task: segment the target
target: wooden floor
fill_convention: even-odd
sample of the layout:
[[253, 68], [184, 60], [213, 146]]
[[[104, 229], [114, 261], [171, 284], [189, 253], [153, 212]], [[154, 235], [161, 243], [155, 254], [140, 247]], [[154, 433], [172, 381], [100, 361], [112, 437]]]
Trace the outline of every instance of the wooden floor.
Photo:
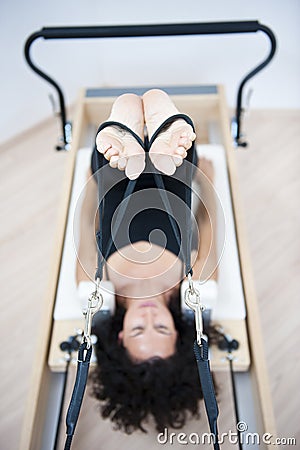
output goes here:
[[[238, 163], [241, 192], [260, 310], [277, 427], [279, 436], [297, 438], [297, 449], [300, 445], [300, 399], [299, 390], [300, 368], [299, 298], [300, 286], [300, 207], [300, 111], [273, 111], [252, 111], [245, 123], [250, 144], [248, 150], [239, 150], [236, 155]], [[0, 242], [1, 316], [2, 359], [1, 364], [1, 403], [0, 447], [6, 450], [17, 450], [27, 393], [33, 368], [32, 363], [39, 332], [39, 320], [49, 271], [59, 200], [67, 154], [54, 152], [53, 148], [58, 130], [58, 123], [49, 122], [0, 147], [0, 162], [1, 238]], [[81, 441], [76, 448], [93, 448]], [[149, 448], [149, 437], [144, 444]]]

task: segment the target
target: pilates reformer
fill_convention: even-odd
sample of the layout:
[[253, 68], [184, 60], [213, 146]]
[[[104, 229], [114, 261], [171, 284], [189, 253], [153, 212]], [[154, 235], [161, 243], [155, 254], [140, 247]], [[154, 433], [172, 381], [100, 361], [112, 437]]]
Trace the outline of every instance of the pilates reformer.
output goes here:
[[[30, 36], [25, 47], [26, 58], [32, 69], [54, 86], [58, 93], [60, 104], [60, 114], [63, 134], [62, 145], [56, 148], [69, 150], [72, 155], [69, 170], [70, 178], [69, 191], [65, 203], [67, 213], [65, 217], [66, 228], [61, 234], [62, 259], [57, 270], [56, 282], [53, 286], [51, 303], [54, 307], [53, 322], [48, 317], [49, 331], [53, 324], [52, 336], [48, 361], [53, 374], [62, 372], [67, 363], [64, 353], [58, 345], [75, 331], [83, 328], [82, 313], [78, 302], [74, 305], [74, 282], [68, 270], [70, 260], [74, 262], [76, 255], [72, 254], [72, 233], [71, 220], [82, 184], [82, 178], [90, 153], [85, 143], [90, 144], [90, 123], [94, 126], [104, 118], [109, 105], [115, 97], [126, 91], [125, 89], [88, 89], [82, 96], [74, 125], [75, 133], [71, 147], [71, 124], [67, 121], [63, 94], [58, 84], [32, 63], [30, 56], [30, 47], [36, 38], [53, 39], [107, 37], [149, 36], [238, 33], [263, 31], [271, 40], [271, 50], [267, 58], [243, 79], [238, 90], [236, 116], [233, 122], [233, 138], [236, 146], [246, 146], [241, 134], [242, 93], [245, 83], [268, 64], [275, 52], [276, 44], [275, 37], [270, 29], [256, 22], [238, 22], [234, 23], [158, 25], [116, 27], [46, 28]], [[220, 277], [218, 298], [228, 298], [232, 301], [231, 314], [228, 318], [228, 304], [211, 305], [209, 309], [212, 322], [221, 323], [216, 340], [223, 336], [227, 352], [227, 356], [221, 347], [213, 346], [211, 350], [212, 370], [228, 370], [228, 362], [232, 371], [248, 373], [250, 365], [250, 354], [248, 344], [248, 333], [254, 340], [255, 319], [257, 315], [255, 300], [250, 298], [253, 294], [251, 283], [241, 263], [245, 257], [245, 251], [241, 239], [241, 233], [236, 216], [236, 193], [233, 188], [233, 178], [227, 174], [226, 164], [232, 172], [234, 168], [233, 157], [230, 153], [231, 141], [229, 129], [226, 123], [226, 112], [222, 88], [214, 86], [191, 87], [162, 87], [173, 98], [178, 107], [194, 118], [198, 135], [202, 136], [203, 143], [198, 148], [198, 153], [212, 155], [217, 168], [216, 190], [223, 193], [221, 200], [222, 205], [225, 210], [226, 221], [230, 223], [231, 234], [227, 239], [230, 244], [223, 256], [223, 268], [228, 267], [228, 261], [234, 278], [228, 282], [228, 273], [222, 271], [222, 261], [220, 267]], [[261, 406], [260, 419], [256, 421], [264, 430], [275, 434], [269, 395], [265, 383], [266, 377], [264, 365], [257, 361], [257, 352], [252, 348], [252, 364], [255, 368], [255, 375]], [[31, 425], [23, 435], [22, 448], [53, 448], [42, 436], [34, 436], [32, 426], [37, 413], [36, 409]], [[237, 397], [250, 392], [252, 387], [250, 377], [239, 376], [235, 381], [235, 389]], [[87, 320], [83, 334], [85, 343], [89, 342], [91, 321]], [[197, 320], [197, 329], [201, 341], [201, 314]], [[194, 293], [194, 287], [190, 280], [185, 292]], [[252, 417], [247, 415], [247, 423], [255, 422], [253, 405]], [[235, 399], [236, 409], [241, 411], [242, 402]], [[131, 92], [142, 93], [146, 88], [129, 89]], [[41, 392], [36, 392], [37, 404], [40, 400]], [[196, 306], [187, 299], [188, 304], [193, 310]], [[255, 331], [256, 346], [259, 340]], [[197, 120], [200, 115], [202, 124]], [[199, 311], [196, 307], [196, 318]]]

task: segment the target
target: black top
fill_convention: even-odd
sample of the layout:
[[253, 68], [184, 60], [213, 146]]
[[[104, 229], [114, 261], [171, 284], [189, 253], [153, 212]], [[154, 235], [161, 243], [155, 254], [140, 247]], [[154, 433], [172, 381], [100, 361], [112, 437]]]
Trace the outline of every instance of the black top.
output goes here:
[[[192, 249], [198, 249], [198, 243], [196, 222], [192, 220], [192, 230], [187, 230], [186, 214], [191, 213], [186, 202], [187, 170], [191, 169], [193, 174], [195, 169], [190, 165], [197, 166], [197, 155], [194, 144], [187, 152], [188, 156], [178, 168], [173, 176], [162, 175], [163, 182], [166, 194], [174, 219], [172, 227], [167, 210], [159, 192], [155, 179], [156, 170], [148, 156], [148, 151], [156, 137], [176, 119], [182, 118], [193, 126], [191, 119], [187, 116], [178, 114], [169, 118], [156, 130], [149, 143], [144, 144], [134, 132], [122, 124], [106, 122], [99, 127], [98, 132], [108, 126], [115, 125], [131, 133], [144, 149], [146, 153], [146, 167], [137, 180], [125, 210], [121, 215], [122, 220], [116, 233], [115, 230], [116, 217], [124, 196], [129, 180], [122, 171], [110, 167], [108, 161], [94, 148], [92, 154], [91, 165], [92, 173], [95, 174], [100, 169], [99, 174], [94, 178], [98, 181], [102, 177], [104, 200], [102, 228], [103, 251], [105, 261], [112, 254], [126, 245], [140, 241], [146, 241], [153, 243], [169, 250], [184, 261], [184, 257], [182, 249], [187, 241], [185, 240], [192, 232]], [[177, 236], [179, 236], [180, 246], [174, 232], [174, 222]], [[112, 245], [109, 244], [112, 237]]]
[[[164, 205], [158, 191], [154, 180], [152, 164], [148, 158], [145, 170], [139, 177], [124, 214], [117, 235], [112, 235], [115, 215], [122, 201], [128, 180], [124, 173], [116, 169], [111, 168], [106, 159], [103, 172], [105, 196], [103, 220], [103, 236], [104, 250], [111, 237], [113, 237], [113, 243], [108, 254], [103, 256], [107, 260], [112, 253], [131, 243], [146, 241], [156, 244], [170, 251], [183, 259]], [[173, 177], [163, 175], [164, 183], [181, 239], [192, 230], [185, 230], [185, 218], [184, 214], [186, 206], [184, 199], [184, 184], [181, 180], [184, 170], [183, 163], [176, 171]], [[96, 157], [104, 158], [95, 148], [92, 154], [92, 161], [91, 165], [93, 174], [97, 171]], [[198, 243], [196, 227], [194, 223], [192, 239], [192, 249], [197, 249]]]

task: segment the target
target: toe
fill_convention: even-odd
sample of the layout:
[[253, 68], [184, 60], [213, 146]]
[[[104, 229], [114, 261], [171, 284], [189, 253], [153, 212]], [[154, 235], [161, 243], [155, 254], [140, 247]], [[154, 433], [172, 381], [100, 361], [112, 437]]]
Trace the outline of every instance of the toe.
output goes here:
[[196, 137], [196, 134], [193, 132], [191, 127], [190, 127], [191, 129], [187, 132], [185, 132], [181, 133], [178, 143], [179, 146], [183, 146], [185, 149], [189, 149], [192, 145], [192, 144]]
[[126, 158], [124, 157], [120, 157], [118, 160], [118, 169], [121, 170], [125, 170], [125, 169], [127, 162]]
[[157, 154], [150, 154], [150, 158], [153, 164], [156, 168], [157, 169], [163, 173], [170, 176], [174, 174], [176, 169], [175, 162], [174, 164], [173, 157], [170, 155], [165, 154], [161, 154], [155, 153]]
[[98, 141], [97, 144], [97, 149], [100, 153], [104, 154], [106, 151], [112, 147], [112, 145], [106, 142], [100, 141]]
[[173, 156], [173, 160], [176, 167], [179, 167], [183, 162], [183, 158], [179, 156]]
[[183, 146], [179, 146], [176, 150], [175, 148], [175, 154], [177, 154], [183, 157], [183, 156], [186, 152], [185, 148]]
[[104, 156], [108, 161], [113, 156], [117, 156], [119, 154], [118, 150], [114, 148], [112, 148], [108, 149], [104, 154]]
[[109, 163], [110, 167], [114, 168], [118, 167], [118, 163], [119, 157], [117, 156], [112, 156], [110, 159]]
[[139, 177], [139, 176], [143, 171], [145, 167], [145, 156], [143, 155], [132, 155], [128, 160], [125, 171], [126, 176], [130, 179], [133, 180]]
[[180, 146], [184, 146], [184, 147], [189, 143], [189, 139], [186, 137], [181, 137], [178, 142], [178, 143]]

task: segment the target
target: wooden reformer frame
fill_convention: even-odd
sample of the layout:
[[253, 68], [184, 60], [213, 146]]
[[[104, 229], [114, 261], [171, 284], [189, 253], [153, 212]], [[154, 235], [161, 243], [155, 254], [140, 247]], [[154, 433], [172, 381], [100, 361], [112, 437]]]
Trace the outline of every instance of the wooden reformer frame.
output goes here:
[[[59, 39], [83, 37], [126, 37], [176, 35], [238, 33], [264, 31], [271, 40], [271, 51], [266, 59], [243, 79], [238, 91], [235, 125], [236, 129], [233, 142], [230, 130], [230, 125], [223, 87], [219, 86], [187, 86], [170, 89], [169, 93], [179, 110], [189, 115], [194, 121], [199, 144], [210, 143], [213, 135], [213, 142], [222, 145], [225, 150], [235, 228], [243, 288], [247, 314], [244, 327], [246, 348], [248, 340], [250, 357], [247, 353], [243, 367], [236, 366], [235, 371], [244, 370], [247, 389], [252, 392], [253, 408], [259, 432], [276, 435], [270, 391], [263, 347], [263, 340], [260, 325], [259, 311], [256, 298], [239, 197], [238, 183], [234, 151], [234, 146], [244, 144], [241, 135], [242, 91], [245, 83], [260, 70], [267, 65], [275, 54], [276, 42], [273, 33], [265, 26], [253, 21], [249, 22], [206, 24], [188, 24], [117, 27], [88, 27], [43, 29], [29, 37], [25, 47], [26, 58], [32, 69], [54, 86], [59, 96], [63, 136], [61, 148], [69, 150], [61, 203], [59, 210], [59, 218], [50, 279], [46, 291], [45, 306], [41, 320], [41, 330], [33, 364], [34, 368], [19, 450], [41, 450], [49, 415], [47, 407], [53, 386], [53, 374], [48, 363], [52, 350], [48, 354], [54, 335], [65, 329], [65, 323], [62, 327], [53, 321], [53, 315], [61, 263], [77, 153], [80, 148], [93, 145], [90, 133], [102, 122], [107, 119], [114, 99], [123, 92], [135, 92], [135, 89], [97, 90], [82, 90], [72, 126], [73, 134], [70, 146], [70, 124], [66, 118], [63, 94], [58, 85], [48, 76], [32, 63], [30, 56], [30, 47], [34, 40], [41, 37], [45, 39]], [[238, 383], [238, 392], [242, 393], [245, 379]], [[234, 324], [227, 323], [228, 328], [234, 336]], [[212, 356], [218, 360], [218, 353]], [[262, 442], [259, 448], [265, 448]], [[160, 87], [168, 92], [168, 88]]]
[[[253, 398], [257, 397], [256, 414], [261, 426], [260, 432], [267, 432], [276, 437], [272, 405], [264, 353], [259, 313], [253, 282], [251, 267], [240, 205], [236, 165], [230, 130], [228, 112], [226, 106], [223, 87], [217, 86], [214, 93], [173, 95], [171, 96], [179, 110], [184, 111], [193, 119], [199, 139], [196, 143], [204, 144], [209, 142], [211, 128], [217, 129], [218, 138], [226, 151], [227, 166], [229, 178], [241, 272], [247, 315], [245, 324], [247, 331], [251, 357], [251, 364], [248, 371], [253, 391]], [[40, 450], [46, 412], [46, 405], [51, 393], [51, 377], [52, 373], [48, 363], [49, 353], [49, 346], [53, 338], [52, 334], [65, 332], [64, 339], [77, 327], [82, 328], [84, 320], [67, 324], [56, 324], [53, 320], [53, 312], [60, 269], [66, 227], [77, 151], [82, 147], [87, 145], [91, 132], [91, 127], [95, 129], [100, 123], [106, 119], [116, 96], [86, 96], [86, 91], [82, 91], [78, 104], [77, 112], [74, 121], [74, 135], [72, 148], [69, 152], [59, 217], [58, 227], [50, 279], [46, 292], [45, 307], [41, 321], [41, 331], [38, 341], [38, 346], [33, 364], [34, 370], [24, 423], [20, 450]], [[235, 325], [228, 323], [224, 325], [234, 333]], [[210, 88], [204, 87], [203, 91], [210, 92]], [[60, 339], [54, 337], [55, 342]], [[241, 370], [237, 365], [236, 370]], [[217, 358], [217, 354], [212, 357]]]

